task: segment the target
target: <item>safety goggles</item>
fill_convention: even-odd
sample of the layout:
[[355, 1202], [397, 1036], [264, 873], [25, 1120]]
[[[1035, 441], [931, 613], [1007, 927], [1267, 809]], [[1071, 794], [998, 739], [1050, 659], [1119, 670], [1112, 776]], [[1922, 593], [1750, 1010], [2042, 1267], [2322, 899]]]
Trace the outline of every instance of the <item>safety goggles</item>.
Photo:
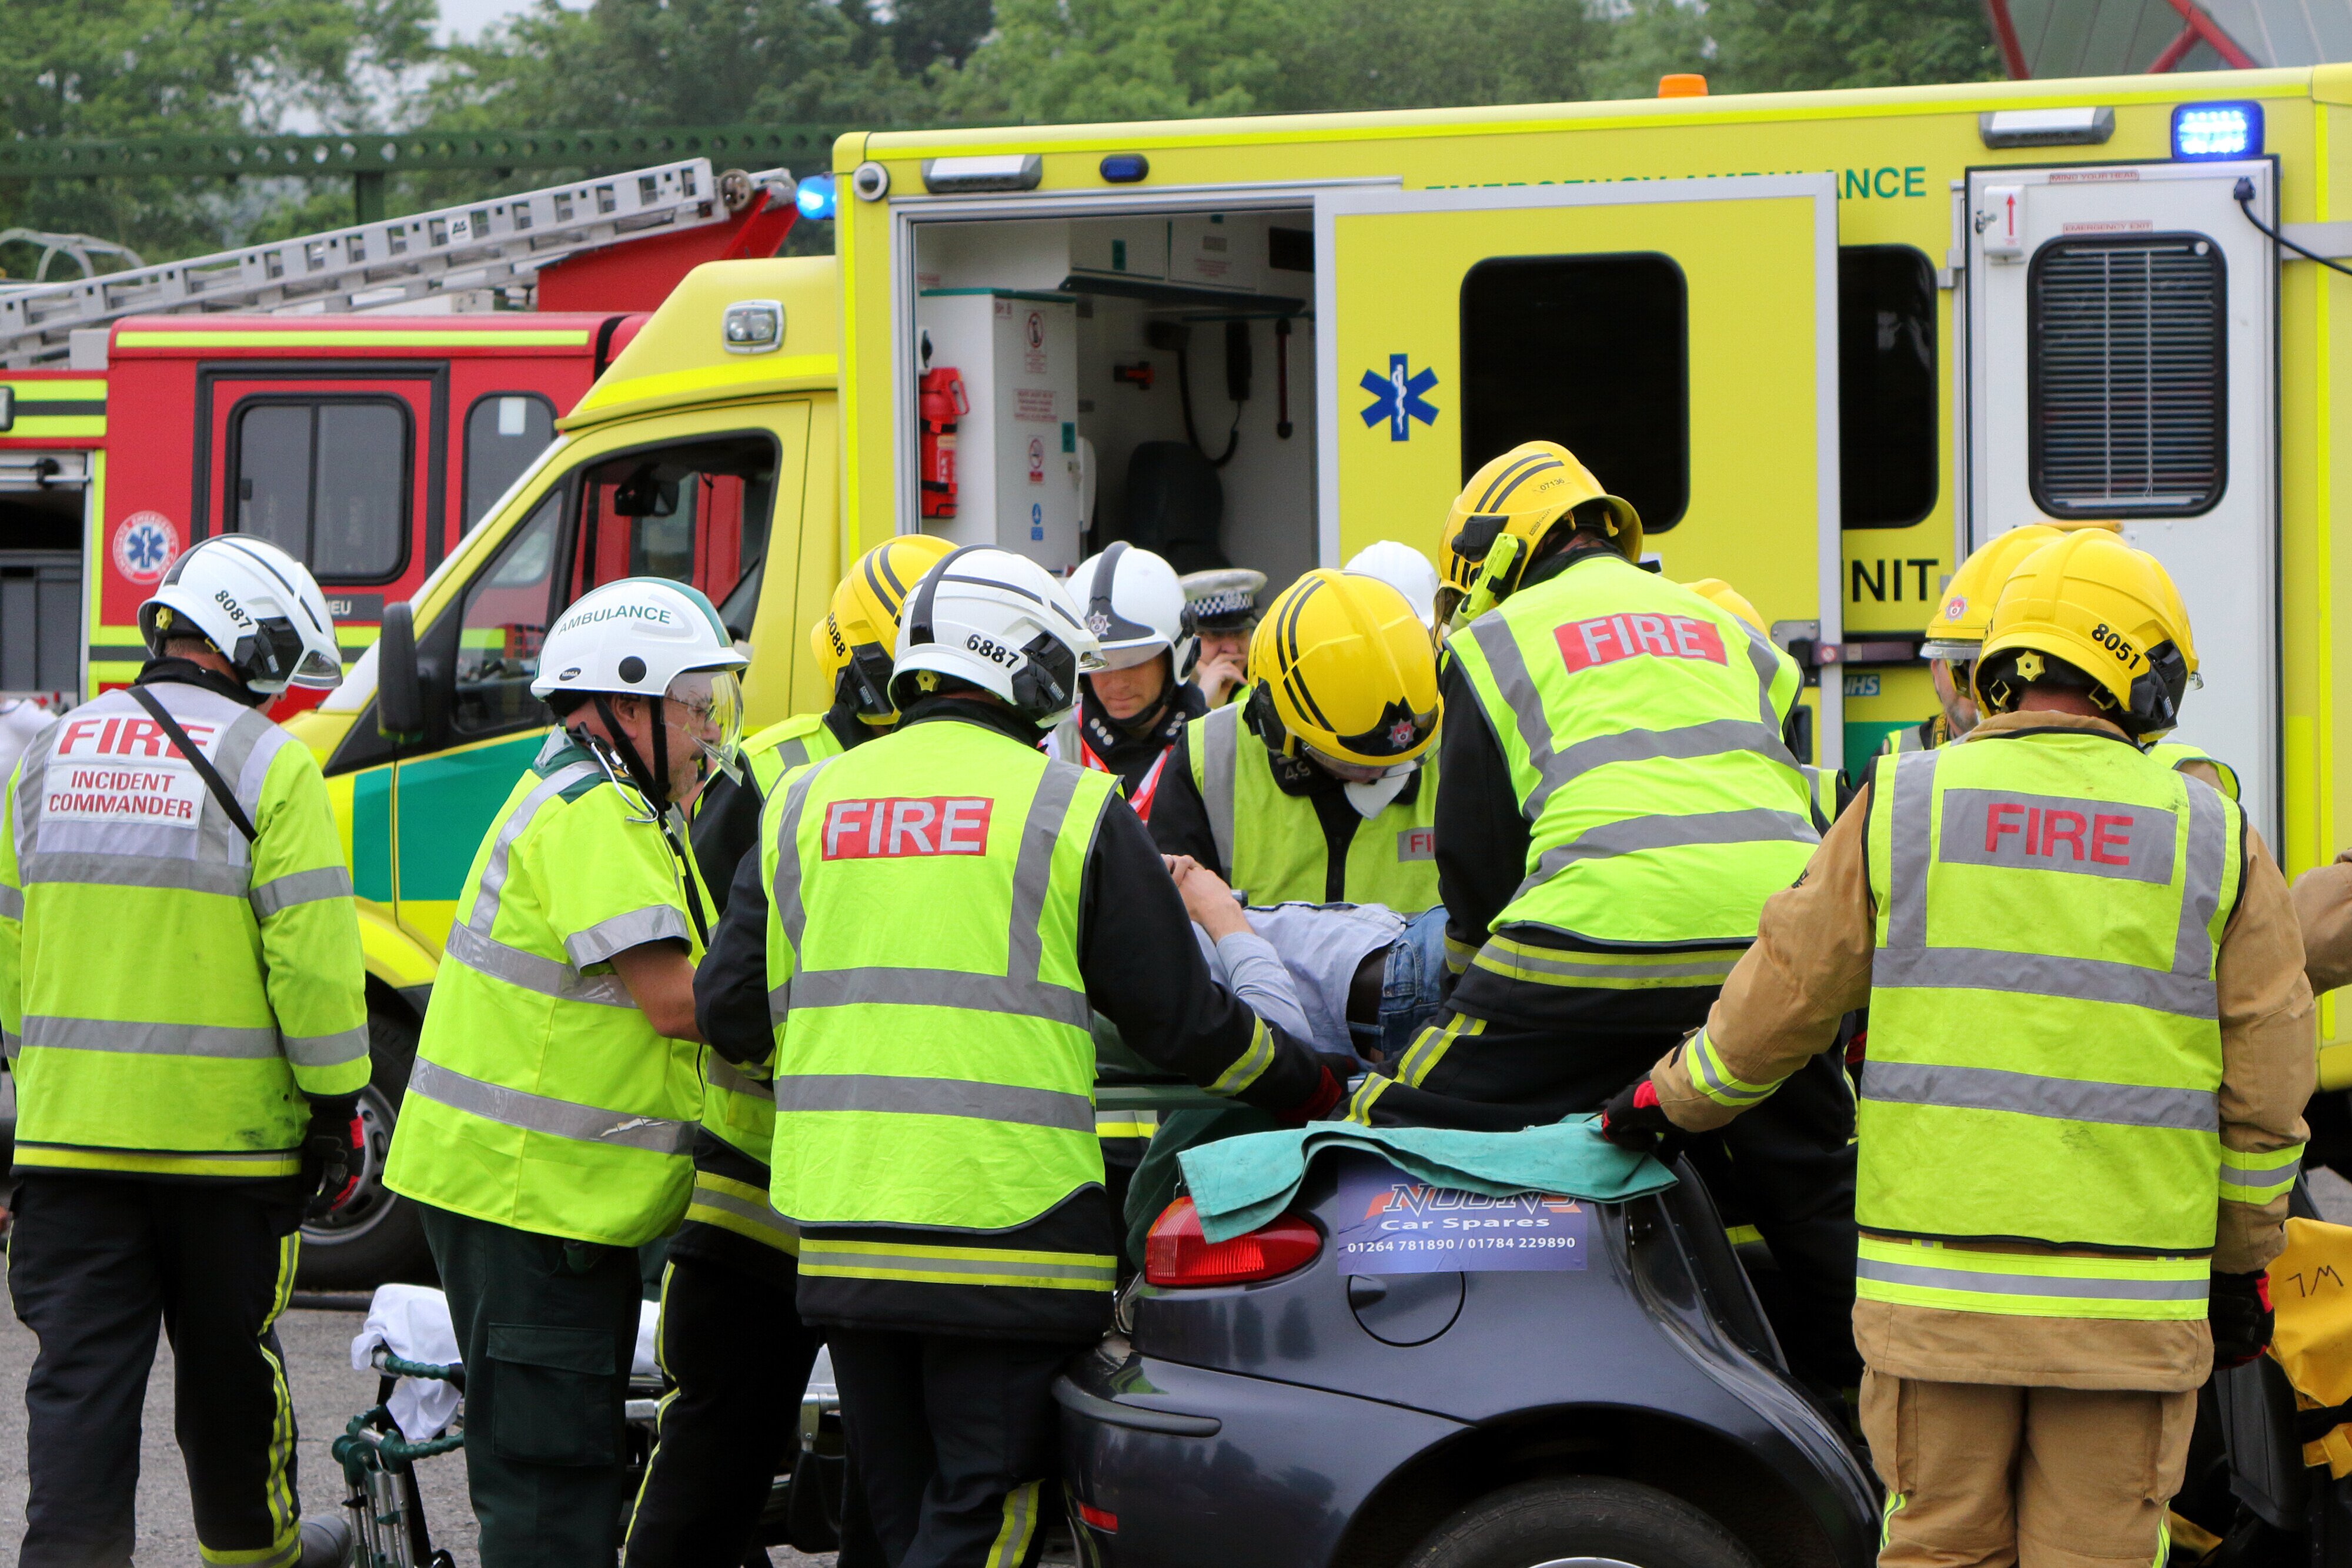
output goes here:
[[1301, 753], [1327, 772], [1344, 782], [1368, 784], [1410, 773], [1422, 767], [1423, 758], [1418, 756], [1402, 761], [1379, 766], [1375, 766], [1336, 758], [1301, 741], [1297, 745]]
[[741, 685], [733, 670], [685, 672], [675, 677], [664, 694], [667, 702], [688, 716], [685, 724], [667, 716], [665, 722], [691, 735], [708, 766], [740, 779], [736, 758], [742, 732], [743, 701]]

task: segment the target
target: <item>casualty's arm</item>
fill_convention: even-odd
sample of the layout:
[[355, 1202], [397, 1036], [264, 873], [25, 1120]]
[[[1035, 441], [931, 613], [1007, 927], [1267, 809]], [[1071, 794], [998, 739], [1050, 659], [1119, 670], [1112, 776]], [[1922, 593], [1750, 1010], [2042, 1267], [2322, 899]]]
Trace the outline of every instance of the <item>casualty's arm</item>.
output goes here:
[[1675, 1125], [1690, 1132], [1717, 1128], [1770, 1094], [1780, 1082], [1832, 1043], [1843, 1015], [1867, 1003], [1874, 933], [1864, 847], [1870, 792], [1866, 785], [1822, 841], [1795, 885], [1772, 895], [1763, 905], [1758, 938], [1737, 964], [1702, 1030], [1658, 1062], [1651, 1078], [1662, 1108]]
[[2315, 1010], [2294, 911], [2284, 879], [2252, 825], [2245, 830], [2245, 873], [2238, 906], [2225, 928], [2215, 973], [2222, 1051], [2222, 1082], [2220, 1098], [2221, 1184], [2213, 1270], [2219, 1273], [2250, 1273], [2262, 1269], [2284, 1248], [2288, 1197], [2308, 1134], [2301, 1115], [2315, 1082]]
[[775, 1040], [770, 1014], [766, 946], [769, 904], [761, 852], [755, 851], [741, 857], [724, 912], [712, 933], [709, 947], [693, 977], [694, 1013], [700, 1038], [724, 1057], [740, 1065], [762, 1061], [774, 1051]]
[[1447, 911], [1445, 939], [1447, 967], [1457, 977], [1486, 940], [1493, 920], [1510, 901], [1526, 874], [1530, 827], [1521, 810], [1504, 756], [1474, 691], [1456, 662], [1449, 657], [1441, 663], [1441, 689], [1446, 720], [1441, 730], [1434, 823], [1440, 896]]
[[2347, 850], [2332, 863], [2308, 871], [2295, 880], [2291, 895], [2305, 950], [2305, 970], [2313, 992], [2321, 994], [2352, 982], [2352, 850]]
[[352, 888], [320, 767], [306, 747], [291, 741], [281, 745], [266, 775], [256, 813], [248, 902], [258, 922], [268, 994], [296, 1083], [311, 1099], [341, 1099], [362, 1089], [370, 1077], [365, 971]]

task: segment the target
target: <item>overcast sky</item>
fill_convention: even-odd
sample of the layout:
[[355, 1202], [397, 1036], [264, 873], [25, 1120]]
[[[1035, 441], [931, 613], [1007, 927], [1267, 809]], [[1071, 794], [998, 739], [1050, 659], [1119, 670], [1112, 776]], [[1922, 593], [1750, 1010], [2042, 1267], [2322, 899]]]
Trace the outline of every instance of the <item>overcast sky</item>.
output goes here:
[[[485, 26], [507, 16], [527, 8], [531, 0], [440, 0], [439, 8], [444, 36], [474, 37]], [[574, 8], [584, 8], [585, 0], [565, 0]]]

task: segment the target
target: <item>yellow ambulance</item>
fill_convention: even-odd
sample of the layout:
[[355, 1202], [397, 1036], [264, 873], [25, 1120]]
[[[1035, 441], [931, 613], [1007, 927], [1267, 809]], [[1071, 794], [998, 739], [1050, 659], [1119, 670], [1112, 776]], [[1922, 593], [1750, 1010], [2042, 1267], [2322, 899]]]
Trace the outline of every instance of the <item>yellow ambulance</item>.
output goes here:
[[[1805, 741], [1814, 760], [1857, 774], [1885, 734], [1934, 710], [1917, 643], [1958, 556], [2024, 521], [2112, 519], [2169, 566], [2192, 610], [2206, 677], [2180, 733], [2234, 766], [2250, 816], [2293, 871], [2327, 858], [2337, 843], [2333, 559], [2340, 280], [2302, 253], [2352, 257], [2352, 213], [2334, 214], [2336, 162], [2352, 157], [2352, 66], [2313, 69], [1170, 123], [849, 134], [836, 143], [837, 260], [719, 263], [694, 272], [565, 421], [556, 442], [455, 550], [334, 699], [299, 723], [326, 762], [348, 828], [383, 1040], [372, 1114], [387, 1129], [457, 889], [490, 814], [537, 741], [536, 639], [572, 595], [619, 574], [663, 571], [702, 586], [755, 650], [749, 691], [755, 723], [818, 704], [804, 637], [842, 559], [898, 530], [1003, 545], [1062, 570], [1114, 537], [1150, 546], [1185, 570], [1229, 564], [1263, 570], [1273, 589], [1383, 538], [1430, 549], [1451, 497], [1486, 457], [1533, 436], [1563, 440], [1642, 511], [1662, 570], [1735, 583], [1810, 671]], [[404, 1234], [397, 1210], [377, 1202], [347, 1228]], [[355, 1278], [390, 1248], [356, 1237], [341, 1250]], [[2328, 1051], [2329, 1082], [2352, 1084], [2351, 1043]]]

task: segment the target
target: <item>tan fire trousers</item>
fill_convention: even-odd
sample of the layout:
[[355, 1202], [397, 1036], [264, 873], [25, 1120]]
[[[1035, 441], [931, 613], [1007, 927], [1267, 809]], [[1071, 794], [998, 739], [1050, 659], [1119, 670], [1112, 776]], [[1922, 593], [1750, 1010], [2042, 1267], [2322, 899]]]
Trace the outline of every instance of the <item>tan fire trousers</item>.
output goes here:
[[2195, 1408], [2195, 1392], [2095, 1391], [1914, 1380], [1866, 1370], [1860, 1396], [1863, 1427], [1889, 1500], [1879, 1568], [2146, 1568], [2165, 1561], [2165, 1509], [2183, 1478]]

